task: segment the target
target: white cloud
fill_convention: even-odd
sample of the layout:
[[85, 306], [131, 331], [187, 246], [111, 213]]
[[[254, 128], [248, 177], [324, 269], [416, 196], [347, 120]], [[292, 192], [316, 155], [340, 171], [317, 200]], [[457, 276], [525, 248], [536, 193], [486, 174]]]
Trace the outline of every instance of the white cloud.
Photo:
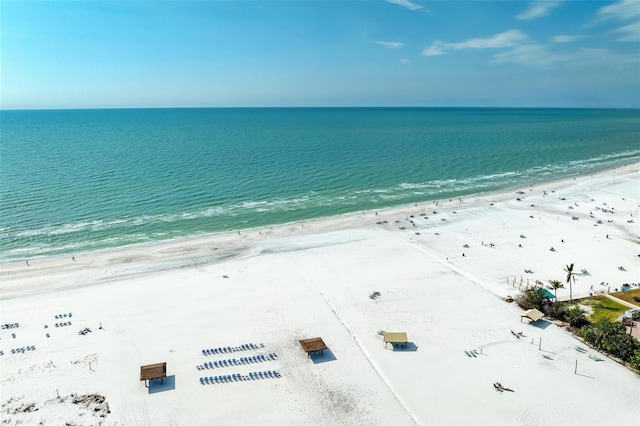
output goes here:
[[572, 66], [591, 68], [597, 65], [606, 66], [624, 66], [630, 64], [639, 65], [640, 59], [637, 55], [621, 53], [606, 49], [590, 48], [585, 48], [572, 52], [557, 52], [550, 49], [547, 45], [535, 44], [529, 44], [516, 47], [508, 51], [498, 53], [493, 56], [494, 61], [499, 62], [508, 62], [545, 68], [553, 66]]
[[615, 40], [622, 42], [640, 42], [640, 20], [638, 21], [613, 30], [613, 33], [620, 33], [620, 36]]
[[598, 16], [602, 19], [607, 19], [628, 20], [640, 17], [640, 2], [637, 0], [622, 0], [618, 2], [604, 7], [598, 10]]
[[542, 17], [547, 16], [551, 10], [559, 6], [561, 2], [559, 1], [533, 1], [527, 10], [517, 15], [515, 19], [522, 20], [527, 20], [534, 19]]
[[493, 56], [494, 61], [499, 62], [506, 62], [544, 67], [563, 61], [563, 55], [556, 54], [548, 49], [547, 46], [539, 44], [528, 44], [526, 45], [518, 46], [511, 50], [498, 53]]
[[567, 43], [575, 41], [579, 39], [583, 38], [583, 36], [577, 35], [558, 35], [551, 38], [554, 43]]
[[445, 53], [444, 49], [441, 45], [445, 44], [436, 40], [428, 49], [423, 50], [421, 54], [424, 56], [436, 56], [441, 55]]
[[439, 41], [435, 41], [430, 47], [422, 51], [422, 56], [435, 56], [444, 54], [449, 50], [476, 49], [501, 48], [511, 47], [521, 42], [526, 40], [526, 36], [519, 30], [509, 30], [502, 33], [486, 38], [478, 38], [470, 39], [466, 41], [458, 43], [447, 43]]
[[410, 10], [418, 10], [423, 8], [423, 6], [413, 3], [407, 0], [386, 0], [390, 3], [402, 6]]
[[402, 58], [401, 60], [400, 58], [400, 63], [403, 64], [407, 64], [411, 63], [411, 60], [406, 58]]
[[378, 41], [375, 42], [387, 48], [392, 49], [396, 49], [404, 46], [404, 43], [398, 42]]
[[595, 23], [609, 20], [618, 21], [628, 21], [633, 20], [636, 21], [611, 31], [619, 36], [614, 41], [625, 42], [636, 42], [640, 41], [640, 13], [640, 1], [636, 0], [623, 0], [603, 7], [598, 10], [598, 16]]

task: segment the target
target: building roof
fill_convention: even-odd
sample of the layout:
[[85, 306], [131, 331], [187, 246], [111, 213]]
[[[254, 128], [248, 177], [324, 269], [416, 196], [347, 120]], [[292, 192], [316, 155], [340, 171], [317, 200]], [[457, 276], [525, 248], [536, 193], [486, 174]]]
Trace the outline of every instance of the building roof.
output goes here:
[[299, 341], [304, 351], [308, 353], [323, 350], [328, 348], [320, 336], [315, 338], [304, 339]]
[[141, 366], [140, 373], [140, 381], [145, 380], [160, 378], [166, 377], [166, 362], [162, 362], [164, 363], [160, 363], [145, 365]]
[[387, 343], [406, 343], [408, 342], [407, 333], [405, 332], [385, 332], [384, 335], [384, 341]]
[[538, 310], [534, 308], [535, 309], [530, 309], [524, 312], [521, 316], [522, 317], [526, 317], [532, 320], [533, 321], [537, 321], [543, 317], [544, 317], [544, 314]]

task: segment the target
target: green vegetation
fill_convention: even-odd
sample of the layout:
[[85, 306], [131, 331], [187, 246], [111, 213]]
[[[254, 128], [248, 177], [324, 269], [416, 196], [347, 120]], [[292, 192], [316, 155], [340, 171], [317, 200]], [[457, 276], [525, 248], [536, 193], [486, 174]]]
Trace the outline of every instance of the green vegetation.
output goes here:
[[526, 289], [514, 299], [522, 309], [536, 308], [548, 316], [568, 323], [573, 332], [583, 337], [585, 341], [595, 348], [618, 358], [626, 363], [633, 369], [640, 373], [640, 342], [635, 338], [627, 333], [626, 327], [620, 322], [616, 321], [629, 308], [603, 296], [592, 297], [580, 300], [580, 304], [591, 309], [592, 313], [587, 316], [585, 311], [581, 306], [566, 302], [551, 303], [544, 295], [544, 289], [535, 287]]
[[593, 309], [593, 313], [588, 316], [588, 320], [593, 323], [597, 322], [603, 319], [611, 321], [615, 321], [629, 309], [628, 307], [612, 300], [604, 296], [596, 296], [580, 300], [580, 304], [588, 306]]
[[635, 289], [613, 294], [615, 297], [638, 306], [640, 309], [640, 289]]
[[601, 350], [614, 356], [625, 362], [628, 362], [635, 370], [640, 371], [640, 342], [626, 332], [626, 328], [621, 322], [611, 322], [605, 319], [603, 319], [595, 323], [585, 326], [579, 330], [579, 334], [596, 349]]
[[575, 275], [578, 275], [574, 272], [573, 271], [574, 267], [574, 263], [570, 263], [572, 264], [566, 266], [564, 270], [566, 273], [566, 283], [569, 284], [570, 294], [570, 300], [571, 304], [573, 302], [572, 293], [572, 283], [575, 284]]
[[557, 289], [563, 287], [563, 285], [561, 281], [557, 280], [550, 280], [549, 282], [554, 291], [555, 301], [557, 304]]
[[519, 295], [515, 297], [515, 300], [518, 305], [525, 310], [534, 308], [544, 312], [543, 307], [546, 303], [545, 302], [545, 294], [542, 288], [535, 287], [531, 287], [526, 289]]
[[525, 310], [534, 308], [539, 310], [548, 316], [568, 323], [573, 327], [580, 327], [589, 323], [586, 317], [586, 312], [578, 306], [565, 302], [552, 303], [549, 299], [545, 297], [545, 291], [541, 288], [534, 287], [527, 289], [515, 298], [516, 303]]
[[572, 306], [567, 308], [564, 312], [564, 320], [568, 322], [571, 326], [576, 327], [580, 327], [589, 323], [586, 318], [584, 310], [578, 306]]

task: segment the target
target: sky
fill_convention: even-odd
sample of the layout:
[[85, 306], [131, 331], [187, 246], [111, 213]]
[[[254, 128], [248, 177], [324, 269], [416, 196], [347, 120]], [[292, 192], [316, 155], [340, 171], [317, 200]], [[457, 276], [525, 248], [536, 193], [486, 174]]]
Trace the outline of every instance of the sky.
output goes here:
[[0, 109], [126, 108], [133, 107], [269, 107], [380, 106], [486, 107], [571, 107], [640, 108], [640, 0], [600, 1], [443, 0], [259, 1], [132, 1], [110, 0], [60, 1], [0, 0]]

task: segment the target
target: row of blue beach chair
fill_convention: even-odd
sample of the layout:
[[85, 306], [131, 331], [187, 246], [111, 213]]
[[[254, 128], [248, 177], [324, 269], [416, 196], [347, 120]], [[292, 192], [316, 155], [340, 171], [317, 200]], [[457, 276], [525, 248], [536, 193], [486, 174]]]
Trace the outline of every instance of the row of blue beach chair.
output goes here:
[[17, 328], [19, 327], [19, 323], [15, 322], [17, 323], [11, 323], [3, 324], [1, 325], [1, 329], [10, 329]]
[[229, 367], [233, 366], [251, 364], [270, 361], [276, 360], [277, 356], [275, 353], [271, 353], [266, 356], [264, 355], [258, 355], [250, 357], [242, 357], [238, 359], [234, 358], [225, 360], [209, 362], [197, 366], [198, 370], [208, 369]]
[[55, 315], [55, 319], [60, 319], [68, 317], [72, 317], [72, 313], [70, 312], [71, 313], [66, 314], [68, 313], [59, 314]]
[[56, 323], [55, 326], [56, 327], [61, 327], [68, 326], [72, 325], [71, 321], [67, 321], [69, 322], [60, 323]]
[[208, 356], [213, 355], [226, 354], [241, 351], [257, 350], [261, 348], [264, 348], [264, 344], [257, 345], [253, 343], [249, 343], [233, 347], [228, 346], [226, 347], [220, 347], [212, 349], [202, 349], [202, 354]]
[[254, 380], [268, 379], [273, 378], [279, 378], [281, 377], [280, 373], [274, 370], [265, 370], [267, 371], [254, 372], [250, 372], [249, 375], [244, 375], [237, 373], [229, 375], [224, 375], [205, 377], [200, 377], [200, 383], [204, 385], [214, 384], [218, 384], [234, 382]]
[[30, 346], [23, 347], [12, 349], [11, 348], [11, 353], [13, 354], [20, 353], [24, 353], [26, 352], [35, 350], [36, 348], [36, 347], [32, 345]]

